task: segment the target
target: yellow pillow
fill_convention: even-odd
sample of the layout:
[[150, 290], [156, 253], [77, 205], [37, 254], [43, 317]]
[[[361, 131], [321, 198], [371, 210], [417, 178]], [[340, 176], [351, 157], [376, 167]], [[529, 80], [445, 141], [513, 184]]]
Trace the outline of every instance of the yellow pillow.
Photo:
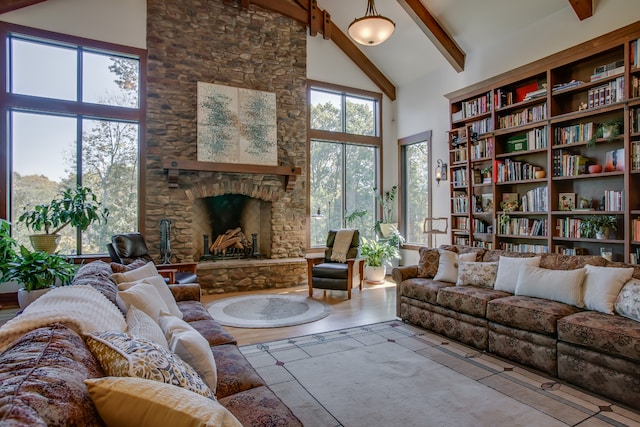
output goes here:
[[183, 427], [202, 426], [242, 427], [240, 423], [229, 410], [216, 401], [211, 400], [185, 389], [168, 384], [132, 377], [106, 377], [85, 380], [91, 397], [101, 417], [108, 427], [115, 426], [121, 427], [170, 426], [179, 426]]

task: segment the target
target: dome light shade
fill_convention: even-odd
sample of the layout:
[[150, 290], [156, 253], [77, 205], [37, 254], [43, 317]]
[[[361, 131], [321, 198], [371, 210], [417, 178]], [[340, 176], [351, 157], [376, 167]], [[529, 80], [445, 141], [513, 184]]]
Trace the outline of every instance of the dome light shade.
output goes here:
[[349, 25], [348, 32], [351, 37], [359, 44], [370, 46], [374, 46], [382, 43], [388, 39], [393, 33], [395, 29], [395, 23], [388, 18], [378, 14], [375, 7], [374, 0], [368, 0], [367, 10], [365, 16], [356, 19]]

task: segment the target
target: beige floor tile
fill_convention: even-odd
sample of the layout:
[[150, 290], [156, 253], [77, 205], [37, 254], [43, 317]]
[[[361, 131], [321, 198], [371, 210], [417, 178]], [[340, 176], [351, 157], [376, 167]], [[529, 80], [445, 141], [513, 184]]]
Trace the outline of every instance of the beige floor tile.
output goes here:
[[361, 343], [366, 346], [376, 344], [377, 344], [388, 341], [386, 340], [388, 339], [380, 335], [372, 333], [369, 333], [360, 335], [354, 336], [352, 336], [353, 339]]
[[269, 366], [274, 365], [277, 361], [272, 355], [264, 351], [260, 353], [252, 354], [245, 355], [246, 358], [250, 363], [253, 367], [258, 368], [265, 366]]
[[340, 426], [339, 422], [314, 399], [308, 393], [297, 381], [291, 381], [270, 386], [271, 389], [287, 406], [296, 408], [296, 415], [302, 422], [305, 427], [327, 427]]
[[284, 366], [280, 366], [274, 364], [274, 365], [257, 368], [255, 369], [262, 378], [266, 384], [270, 386], [272, 385], [295, 380], [295, 378], [288, 372]]
[[475, 365], [463, 358], [443, 352], [437, 347], [433, 347], [418, 351], [418, 353], [430, 359], [472, 379], [478, 380], [494, 374], [491, 371]]
[[396, 343], [412, 350], [416, 351], [434, 347], [431, 343], [425, 342], [424, 340], [416, 339], [416, 337], [406, 337], [395, 341]]
[[310, 346], [304, 348], [305, 352], [312, 356], [316, 356], [326, 354], [334, 353], [351, 349], [361, 347], [363, 347], [363, 344], [356, 340], [352, 338], [347, 338], [339, 340], [326, 342], [322, 344]]
[[611, 408], [614, 413], [619, 414], [639, 424], [640, 424], [640, 412], [635, 412], [619, 406], [617, 405], [612, 405]]
[[282, 362], [288, 362], [296, 360], [305, 359], [310, 357], [308, 353], [298, 348], [294, 348], [290, 349], [272, 351], [271, 355], [279, 361]]

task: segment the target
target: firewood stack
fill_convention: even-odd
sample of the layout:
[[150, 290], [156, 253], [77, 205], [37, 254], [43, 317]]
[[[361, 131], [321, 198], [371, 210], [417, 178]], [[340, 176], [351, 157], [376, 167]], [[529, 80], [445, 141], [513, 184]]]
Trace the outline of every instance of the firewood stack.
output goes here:
[[251, 242], [247, 239], [245, 234], [242, 232], [240, 227], [228, 230], [223, 234], [219, 235], [210, 246], [210, 252], [215, 255], [221, 254], [225, 254], [228, 252], [243, 252], [251, 249]]

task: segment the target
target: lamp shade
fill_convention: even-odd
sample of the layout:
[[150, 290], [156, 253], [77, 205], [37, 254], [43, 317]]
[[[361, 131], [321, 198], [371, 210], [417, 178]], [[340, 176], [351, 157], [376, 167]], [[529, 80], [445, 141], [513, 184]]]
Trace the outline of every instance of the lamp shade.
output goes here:
[[354, 20], [350, 25], [348, 29], [349, 35], [357, 42], [363, 45], [374, 46], [382, 43], [388, 39], [393, 33], [395, 29], [395, 24], [388, 18], [379, 15], [377, 16], [367, 16]]

